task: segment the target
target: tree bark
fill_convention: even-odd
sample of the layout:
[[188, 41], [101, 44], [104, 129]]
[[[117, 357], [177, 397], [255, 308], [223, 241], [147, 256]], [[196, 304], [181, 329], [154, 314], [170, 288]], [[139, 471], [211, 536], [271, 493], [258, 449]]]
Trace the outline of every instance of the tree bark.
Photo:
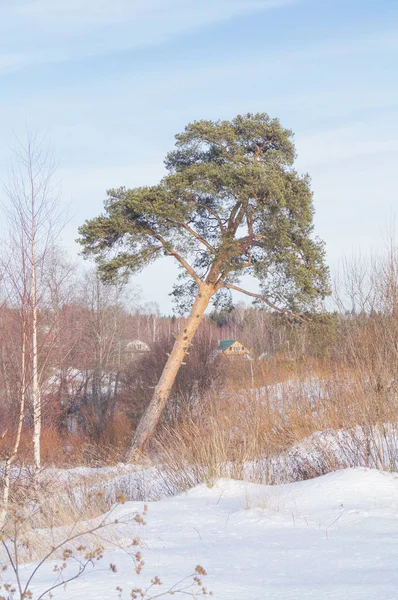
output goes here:
[[18, 422], [15, 440], [10, 455], [5, 459], [2, 474], [2, 494], [0, 512], [0, 535], [7, 518], [10, 492], [11, 490], [11, 468], [17, 456], [20, 444], [23, 425], [23, 421], [25, 412], [26, 388], [26, 341], [27, 337], [26, 332], [26, 323], [23, 319], [22, 328], [21, 370], [21, 377], [20, 400]]
[[216, 290], [214, 285], [203, 283], [200, 287], [190, 314], [184, 328], [176, 340], [162, 373], [151, 400], [137, 427], [127, 451], [125, 458], [127, 462], [133, 461], [136, 456], [138, 451], [142, 450], [147, 444], [152, 436], [157, 424], [170, 396], [171, 389], [175, 381], [178, 371], [191, 344], [192, 340], [212, 297]]
[[32, 384], [33, 406], [33, 425], [34, 429], [33, 434], [34, 462], [35, 472], [41, 469], [41, 414], [42, 410], [41, 401], [41, 395], [39, 381], [38, 356], [37, 331], [37, 288], [36, 265], [36, 231], [35, 216], [34, 193], [32, 189], [31, 244], [31, 279], [32, 311]]

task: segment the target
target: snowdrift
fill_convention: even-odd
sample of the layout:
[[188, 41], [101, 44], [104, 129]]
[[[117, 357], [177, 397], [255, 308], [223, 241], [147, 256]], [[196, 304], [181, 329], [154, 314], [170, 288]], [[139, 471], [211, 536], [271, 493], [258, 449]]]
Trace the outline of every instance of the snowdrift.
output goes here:
[[[367, 469], [347, 469], [307, 481], [271, 486], [219, 479], [212, 488], [202, 484], [185, 494], [150, 503], [146, 526], [140, 533], [144, 543], [143, 552], [146, 565], [140, 579], [148, 581], [158, 574], [167, 586], [186, 575], [199, 563], [207, 570], [206, 584], [218, 600], [318, 600], [322, 599], [345, 600], [391, 600], [397, 598], [398, 580], [398, 475]], [[116, 586], [122, 587], [127, 599], [129, 589], [138, 583], [131, 561], [123, 547], [106, 549], [103, 563], [79, 580], [70, 584], [65, 593], [59, 591], [55, 597], [71, 600], [116, 598]], [[50, 583], [54, 575], [49, 564], [41, 572], [33, 588], [37, 591]], [[129, 502], [115, 510], [121, 520], [129, 513], [143, 508], [140, 502]], [[101, 569], [111, 563], [117, 566], [117, 573]], [[132, 530], [123, 539], [124, 545]], [[25, 565], [27, 573], [32, 565]]]

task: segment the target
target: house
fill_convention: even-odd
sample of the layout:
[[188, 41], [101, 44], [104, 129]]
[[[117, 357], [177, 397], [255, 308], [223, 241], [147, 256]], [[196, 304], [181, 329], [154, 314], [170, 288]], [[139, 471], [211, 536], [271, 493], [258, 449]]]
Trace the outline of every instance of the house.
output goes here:
[[251, 353], [249, 349], [244, 346], [243, 344], [236, 340], [220, 340], [218, 351], [219, 349], [220, 353], [226, 356], [237, 356], [250, 357]]
[[124, 350], [125, 354], [131, 359], [137, 358], [139, 356], [146, 353], [150, 352], [150, 348], [148, 344], [141, 340], [136, 339], [125, 343]]

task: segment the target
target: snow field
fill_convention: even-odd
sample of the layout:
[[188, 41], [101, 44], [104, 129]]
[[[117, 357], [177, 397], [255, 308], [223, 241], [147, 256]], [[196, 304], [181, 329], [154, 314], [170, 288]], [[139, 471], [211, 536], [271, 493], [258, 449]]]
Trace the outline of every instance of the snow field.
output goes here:
[[[55, 598], [110, 600], [117, 597], [116, 586], [123, 588], [122, 598], [129, 598], [131, 587], [142, 586], [157, 574], [169, 586], [192, 572], [198, 563], [209, 573], [204, 582], [218, 600], [395, 600], [398, 596], [398, 475], [369, 469], [358, 468], [339, 471], [311, 480], [275, 486], [258, 485], [240, 481], [218, 480], [212, 488], [202, 484], [184, 494], [149, 503], [147, 526], [140, 528], [128, 523], [115, 541], [120, 547], [106, 549], [103, 560], [82, 578], [55, 592]], [[135, 574], [131, 559], [126, 552], [127, 543], [138, 533], [143, 542], [142, 551], [145, 563], [142, 575]], [[36, 593], [52, 582], [55, 576], [49, 563], [40, 573], [32, 589]], [[129, 502], [116, 508], [115, 515], [121, 519], [143, 507], [142, 502]], [[113, 573], [107, 568], [111, 562], [117, 566], [117, 572]], [[24, 565], [24, 572], [28, 573], [33, 565]]]

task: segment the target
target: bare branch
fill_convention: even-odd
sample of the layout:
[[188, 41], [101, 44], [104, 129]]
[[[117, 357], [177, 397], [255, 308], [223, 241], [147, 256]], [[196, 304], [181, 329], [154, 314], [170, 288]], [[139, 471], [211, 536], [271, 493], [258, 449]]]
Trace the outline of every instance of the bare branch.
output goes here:
[[178, 252], [171, 248], [169, 243], [159, 234], [152, 230], [152, 234], [162, 245], [165, 248], [167, 255], [174, 256], [176, 259], [193, 279], [194, 279], [198, 286], [199, 286], [203, 283], [202, 280], [193, 268]]
[[197, 202], [196, 201], [196, 205], [201, 207], [205, 209], [211, 214], [214, 216], [218, 223], [221, 232], [225, 234], [225, 227], [218, 213], [205, 204]]
[[274, 310], [282, 314], [286, 314], [290, 316], [295, 318], [302, 319], [302, 315], [293, 312], [287, 309], [282, 309], [284, 308], [279, 307], [271, 302], [264, 296], [260, 294], [254, 293], [234, 285], [230, 284], [223, 284], [219, 285], [218, 289], [224, 288], [226, 289], [230, 289], [260, 300], [268, 306]]
[[182, 221], [178, 220], [174, 221], [179, 224], [181, 226], [192, 235], [202, 244], [213, 254], [216, 254], [216, 251], [214, 247], [210, 244], [201, 236], [186, 223]]

